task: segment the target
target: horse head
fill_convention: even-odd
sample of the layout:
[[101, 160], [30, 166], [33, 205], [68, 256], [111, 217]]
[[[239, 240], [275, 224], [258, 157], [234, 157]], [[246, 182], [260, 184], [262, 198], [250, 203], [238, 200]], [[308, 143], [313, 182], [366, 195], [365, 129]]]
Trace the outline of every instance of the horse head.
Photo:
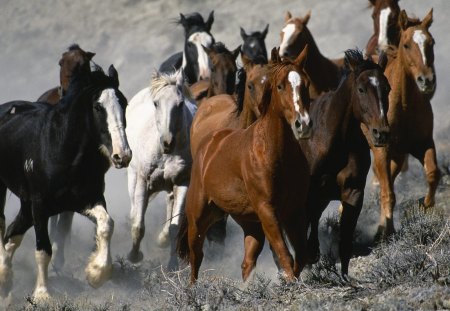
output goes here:
[[312, 37], [307, 27], [307, 24], [311, 16], [311, 12], [309, 12], [302, 18], [296, 17], [292, 17], [292, 14], [288, 11], [285, 17], [285, 24], [280, 34], [281, 40], [279, 54], [282, 57], [296, 58], [299, 54], [304, 49], [306, 45], [311, 43]]
[[386, 65], [386, 57], [384, 53], [380, 55], [378, 64], [376, 64], [370, 59], [365, 59], [360, 51], [352, 50], [345, 51], [345, 62], [347, 67], [353, 75], [353, 78], [349, 78], [353, 85], [351, 99], [355, 116], [361, 122], [366, 125], [370, 132], [374, 146], [379, 147], [384, 146], [388, 143], [390, 131], [388, 126], [387, 115], [389, 100], [390, 85], [383, 73]]
[[[309, 80], [303, 69], [306, 61], [308, 46], [306, 46], [304, 50], [298, 55], [296, 59], [292, 61], [288, 60], [280, 60], [279, 53], [275, 47], [272, 51], [271, 61], [269, 63], [269, 83], [266, 84], [266, 89], [272, 88], [271, 93], [271, 101], [270, 105], [274, 105], [274, 109], [279, 111], [285, 118], [288, 124], [290, 125], [294, 135], [297, 140], [309, 138], [311, 133], [311, 123], [308, 111], [310, 106], [309, 87]], [[261, 114], [264, 115], [269, 107], [267, 104], [267, 92], [265, 92], [260, 107]]]
[[400, 11], [400, 8], [398, 4], [398, 0], [369, 0], [373, 8], [372, 16], [374, 28], [374, 33], [377, 37], [378, 49], [383, 50], [389, 45], [393, 45], [397, 46], [399, 40], [399, 36], [400, 28], [398, 24], [398, 19]]
[[188, 15], [184, 15], [180, 13], [180, 20], [177, 22], [183, 26], [185, 33], [185, 40], [183, 58], [183, 67], [189, 83], [193, 83], [197, 81], [209, 78], [211, 73], [207, 53], [203, 50], [202, 46], [209, 48], [215, 41], [210, 32], [212, 24], [214, 20], [214, 11], [211, 11], [207, 21], [205, 22], [200, 14], [196, 12]]
[[95, 53], [83, 51], [77, 44], [72, 44], [67, 51], [63, 53], [61, 59], [59, 60], [60, 72], [60, 84], [64, 92], [67, 90], [74, 71], [77, 66], [82, 70], [86, 72], [90, 72], [90, 62], [95, 55]]
[[152, 78], [150, 89], [154, 107], [155, 107], [155, 114], [156, 124], [159, 134], [161, 146], [163, 153], [168, 153], [172, 152], [176, 144], [177, 139], [177, 135], [180, 131], [183, 124], [185, 123], [183, 119], [184, 118], [183, 107], [185, 104], [185, 97], [189, 96], [189, 91], [185, 83], [184, 71], [181, 69], [173, 73], [167, 74], [156, 71]]
[[436, 78], [434, 64], [434, 40], [429, 30], [429, 28], [433, 21], [433, 10], [432, 8], [422, 21], [418, 20], [414, 22], [411, 21], [404, 10], [401, 11], [399, 18], [399, 24], [401, 28], [399, 48], [398, 52], [403, 61], [404, 66], [414, 78], [417, 85], [421, 93], [426, 94], [430, 94], [434, 93], [436, 86]]
[[[127, 167], [130, 161], [132, 156], [125, 132], [125, 120], [124, 116], [127, 104], [127, 100], [119, 89], [119, 82], [118, 73], [112, 64], [108, 71], [108, 75], [105, 75], [102, 69], [98, 67], [91, 73], [81, 73], [81, 77], [75, 76], [72, 80], [67, 97], [70, 98], [70, 94], [73, 82], [73, 80], [79, 79], [83, 79], [87, 85], [87, 89], [94, 94], [89, 98], [91, 106], [96, 139], [101, 153], [117, 168]], [[68, 101], [69, 99], [63, 99]]]
[[213, 90], [209, 90], [212, 94], [216, 95], [225, 93], [232, 95], [235, 90], [236, 70], [237, 72], [236, 60], [238, 53], [239, 55], [240, 46], [235, 49], [234, 51], [229, 51], [222, 42], [218, 42], [213, 44], [210, 48], [204, 46], [203, 48], [209, 57], [211, 61], [211, 75], [210, 79]]
[[265, 43], [265, 39], [268, 32], [269, 24], [267, 24], [265, 28], [262, 32], [258, 31], [253, 32], [248, 35], [242, 27], [240, 29], [240, 35], [244, 42], [241, 49], [242, 53], [253, 62], [258, 62], [267, 63], [268, 61], [267, 56], [267, 52]]

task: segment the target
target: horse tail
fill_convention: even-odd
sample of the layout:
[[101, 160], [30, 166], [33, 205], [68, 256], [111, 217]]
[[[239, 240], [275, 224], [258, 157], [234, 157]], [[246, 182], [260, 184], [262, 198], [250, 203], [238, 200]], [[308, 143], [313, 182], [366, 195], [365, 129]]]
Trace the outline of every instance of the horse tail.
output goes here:
[[189, 255], [188, 234], [188, 224], [187, 217], [186, 213], [182, 213], [180, 216], [180, 225], [179, 230], [177, 236], [177, 252], [179, 257], [184, 261], [188, 261], [189, 259]]

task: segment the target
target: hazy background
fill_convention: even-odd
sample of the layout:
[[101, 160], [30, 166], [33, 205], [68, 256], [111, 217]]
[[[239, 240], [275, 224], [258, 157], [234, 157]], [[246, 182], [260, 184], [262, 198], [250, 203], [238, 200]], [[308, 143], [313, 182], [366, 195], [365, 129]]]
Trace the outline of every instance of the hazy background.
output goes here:
[[[148, 85], [153, 70], [172, 53], [183, 50], [183, 31], [181, 26], [177, 27], [173, 22], [181, 12], [186, 14], [197, 11], [206, 18], [212, 9], [216, 13], [211, 32], [217, 41], [223, 41], [230, 50], [242, 43], [239, 32], [240, 25], [248, 32], [263, 29], [268, 22], [270, 26], [266, 42], [268, 50], [278, 45], [286, 11], [290, 10], [294, 16], [304, 16], [310, 8], [312, 15], [308, 25], [322, 54], [331, 58], [341, 57], [345, 49], [358, 47], [363, 49], [372, 33], [371, 9], [368, 9], [368, 1], [357, 0], [249, 1], [234, 0], [206, 1], [157, 0], [153, 1], [133, 0], [100, 1], [84, 0], [0, 0], [0, 103], [18, 99], [34, 101], [46, 90], [59, 84], [59, 58], [70, 44], [77, 43], [85, 50], [97, 53], [93, 60], [105, 69], [112, 63], [118, 69], [121, 89], [129, 101], [140, 89]], [[450, 0], [419, 1], [415, 0], [402, 0], [399, 5], [409, 13], [422, 19], [434, 6], [434, 23], [430, 30], [436, 40], [435, 59], [438, 83], [437, 90], [432, 102], [435, 115], [435, 137], [439, 132], [446, 142], [449, 123], [448, 95], [450, 60], [449, 28]], [[76, 215], [71, 241], [71, 248], [66, 251], [67, 265], [60, 276], [50, 269], [50, 289], [53, 294], [68, 291], [94, 299], [102, 295], [125, 296], [127, 291], [114, 282], [108, 282], [101, 289], [93, 291], [84, 279], [84, 268], [94, 244], [94, 226], [89, 220]], [[126, 170], [110, 169], [106, 179], [106, 198], [109, 211], [115, 221], [115, 230], [112, 241], [112, 258], [126, 255], [131, 245], [128, 220], [130, 206], [127, 191]], [[31, 229], [27, 234], [22, 247], [18, 249], [13, 263], [15, 296], [21, 297], [32, 292], [35, 280], [34, 245], [34, 233]], [[156, 236], [161, 228], [165, 211], [164, 198], [160, 196], [151, 203], [146, 216], [147, 232], [142, 247], [145, 259], [165, 265], [168, 251], [156, 248]], [[240, 263], [242, 259], [242, 236], [239, 228], [231, 225], [230, 230], [236, 233], [234, 238], [228, 238], [224, 264], [205, 264], [201, 268], [214, 267], [230, 277], [240, 278]], [[274, 264], [266, 249], [259, 264], [259, 270], [275, 274]], [[17, 211], [17, 199], [12, 195], [7, 198], [6, 212], [8, 225]], [[376, 213], [372, 222], [377, 221]]]

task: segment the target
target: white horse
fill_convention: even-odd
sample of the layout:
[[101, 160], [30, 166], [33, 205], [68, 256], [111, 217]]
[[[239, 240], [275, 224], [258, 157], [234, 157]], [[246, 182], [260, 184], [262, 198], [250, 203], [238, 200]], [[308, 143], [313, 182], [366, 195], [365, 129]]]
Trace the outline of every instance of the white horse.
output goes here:
[[189, 91], [184, 82], [184, 72], [180, 70], [174, 73], [167, 74], [156, 71], [152, 78], [150, 86], [142, 90], [133, 97], [129, 103], [126, 113], [127, 126], [126, 131], [130, 146], [133, 152], [133, 157], [128, 168], [128, 187], [131, 204], [131, 225], [132, 247], [127, 258], [132, 262], [142, 261], [143, 255], [140, 249], [140, 244], [145, 232], [145, 213], [149, 202], [159, 191], [167, 191], [167, 220], [158, 238], [158, 244], [162, 247], [171, 246], [168, 270], [178, 270], [178, 260], [176, 254], [176, 236], [178, 231], [179, 215], [184, 209], [184, 204], [190, 177], [190, 173], [192, 161], [190, 150], [190, 128], [194, 114], [197, 108], [192, 102]]

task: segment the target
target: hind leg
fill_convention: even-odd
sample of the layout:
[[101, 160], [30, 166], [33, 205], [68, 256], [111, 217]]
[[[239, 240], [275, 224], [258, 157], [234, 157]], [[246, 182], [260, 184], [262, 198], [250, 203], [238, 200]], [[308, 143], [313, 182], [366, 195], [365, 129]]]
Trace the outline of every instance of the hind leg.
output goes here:
[[242, 228], [244, 232], [244, 246], [245, 252], [243, 261], [241, 265], [242, 273], [242, 277], [244, 281], [246, 281], [256, 266], [257, 259], [262, 251], [264, 246], [265, 238], [262, 228], [261, 224], [258, 222], [240, 222], [236, 220]]
[[128, 255], [128, 260], [135, 263], [140, 261], [143, 259], [143, 255], [140, 249], [140, 245], [145, 233], [145, 215], [149, 200], [149, 193], [146, 180], [139, 176], [133, 169], [129, 168], [128, 171], [128, 182], [129, 194], [131, 202], [131, 212], [130, 210], [131, 227], [132, 247]]
[[[319, 260], [320, 256], [320, 246], [318, 232], [320, 218], [323, 212], [327, 206], [329, 202], [328, 200], [318, 200], [318, 194], [314, 194], [310, 193], [307, 207], [308, 219], [310, 230], [309, 236], [307, 242], [307, 262], [310, 264], [315, 263]], [[311, 196], [315, 196], [312, 199]]]
[[112, 273], [112, 262], [110, 248], [111, 237], [114, 229], [114, 222], [106, 210], [106, 204], [103, 197], [96, 205], [83, 211], [82, 214], [86, 216], [96, 224], [96, 249], [89, 259], [88, 265], [86, 267], [85, 271], [88, 282], [92, 287], [97, 288], [110, 278]]
[[295, 278], [298, 278], [301, 272], [308, 261], [307, 229], [306, 211], [300, 210], [294, 215], [288, 219], [286, 223], [286, 227], [285, 231], [294, 250], [295, 255], [293, 269]]
[[[52, 259], [54, 267], [58, 270], [62, 268], [66, 259], [64, 254], [65, 250], [65, 245], [66, 241], [71, 229], [73, 220], [74, 212], [64, 212], [58, 215], [60, 217], [53, 216], [51, 219], [51, 227], [53, 234], [50, 235], [53, 237], [53, 246], [52, 244], [53, 254]], [[57, 218], [57, 221], [52, 220]]]

